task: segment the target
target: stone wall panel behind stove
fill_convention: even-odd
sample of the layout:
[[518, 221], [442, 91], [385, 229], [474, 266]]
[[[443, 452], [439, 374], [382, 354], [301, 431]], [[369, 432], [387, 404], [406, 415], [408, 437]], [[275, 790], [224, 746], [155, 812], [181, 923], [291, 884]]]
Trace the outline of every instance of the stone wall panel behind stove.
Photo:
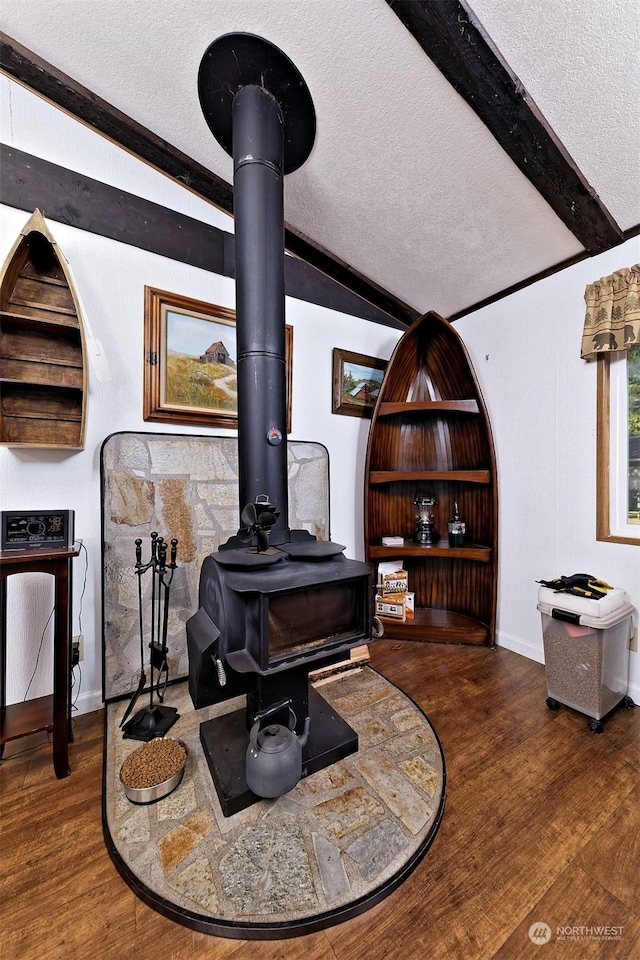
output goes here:
[[[238, 531], [239, 523], [238, 509], [237, 444], [236, 438], [144, 433], [118, 433], [107, 438], [101, 450], [102, 484], [104, 697], [108, 701], [136, 690], [140, 674], [138, 588], [135, 570], [135, 539], [142, 538], [143, 562], [149, 560], [150, 532], [156, 531], [168, 541], [174, 537], [179, 540], [176, 573], [172, 584], [168, 632], [170, 678], [175, 679], [188, 676], [185, 622], [198, 608], [198, 588], [202, 560]], [[307, 441], [288, 441], [289, 527], [307, 530], [321, 541], [329, 539], [329, 495], [328, 452], [323, 445]], [[145, 617], [150, 608], [149, 586], [143, 577]]]

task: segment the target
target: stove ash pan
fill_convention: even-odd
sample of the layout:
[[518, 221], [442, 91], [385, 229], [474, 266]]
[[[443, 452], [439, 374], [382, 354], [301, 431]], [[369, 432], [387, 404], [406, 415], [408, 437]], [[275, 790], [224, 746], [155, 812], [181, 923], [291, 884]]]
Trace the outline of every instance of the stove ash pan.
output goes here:
[[372, 617], [371, 571], [367, 564], [342, 557], [333, 558], [319, 563], [286, 559], [261, 570], [240, 570], [221, 565], [212, 557], [207, 557], [202, 566], [200, 580], [200, 609], [187, 623], [190, 670], [190, 692], [196, 708], [232, 697], [250, 688], [255, 681], [255, 675], [267, 676], [308, 664], [310, 669], [340, 660], [345, 652], [370, 640]]

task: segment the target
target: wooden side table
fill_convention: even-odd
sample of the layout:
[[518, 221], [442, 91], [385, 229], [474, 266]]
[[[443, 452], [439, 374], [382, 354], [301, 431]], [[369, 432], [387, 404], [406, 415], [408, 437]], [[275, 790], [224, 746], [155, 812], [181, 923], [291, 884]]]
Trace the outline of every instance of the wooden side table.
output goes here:
[[[64, 779], [70, 772], [68, 757], [68, 742], [73, 740], [71, 722], [71, 648], [72, 622], [72, 560], [80, 554], [79, 544], [69, 548], [0, 551], [0, 759], [6, 742], [43, 730], [53, 731], [53, 763], [56, 776]], [[7, 643], [6, 628], [7, 602], [7, 578], [14, 574], [39, 572], [51, 574], [55, 578], [54, 647], [54, 663], [53, 694], [6, 706], [6, 666]]]

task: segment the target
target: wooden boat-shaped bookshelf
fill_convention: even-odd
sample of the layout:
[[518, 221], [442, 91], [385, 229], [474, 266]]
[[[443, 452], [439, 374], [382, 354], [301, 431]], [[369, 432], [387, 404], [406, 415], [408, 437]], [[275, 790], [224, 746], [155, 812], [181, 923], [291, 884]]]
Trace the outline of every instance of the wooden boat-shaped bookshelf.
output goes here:
[[[388, 365], [372, 419], [367, 452], [365, 483], [365, 553], [376, 574], [379, 562], [400, 560], [408, 572], [409, 590], [415, 593], [415, 617], [404, 622], [383, 619], [385, 637], [400, 639], [491, 645], [495, 642], [497, 587], [498, 510], [495, 456], [489, 420], [469, 357], [459, 336], [449, 322], [431, 311], [414, 322], [398, 343]], [[438, 501], [433, 508], [436, 534], [434, 545], [424, 546], [415, 541], [416, 511], [414, 500], [419, 490]], [[463, 546], [450, 547], [446, 527], [456, 501], [467, 529]], [[389, 547], [382, 544], [383, 536], [403, 537], [403, 547]]]
[[84, 335], [81, 315], [69, 270], [40, 212], [36, 210], [25, 226], [5, 262], [0, 280], [0, 445], [81, 449], [84, 445], [87, 382]]

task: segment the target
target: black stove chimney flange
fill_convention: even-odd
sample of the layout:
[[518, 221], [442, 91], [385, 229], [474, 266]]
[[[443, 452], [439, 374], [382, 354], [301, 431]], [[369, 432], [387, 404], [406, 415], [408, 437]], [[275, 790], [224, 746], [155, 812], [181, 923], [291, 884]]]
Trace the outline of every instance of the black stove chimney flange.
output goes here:
[[305, 80], [291, 60], [277, 47], [263, 38], [249, 33], [235, 32], [221, 36], [209, 45], [201, 62], [198, 75], [198, 92], [201, 108], [207, 124], [217, 141], [229, 155], [233, 157], [233, 102], [236, 94], [243, 86], [258, 86], [270, 93], [279, 105], [283, 120], [283, 173], [288, 174], [298, 169], [307, 159], [315, 142], [316, 122], [314, 105]]

